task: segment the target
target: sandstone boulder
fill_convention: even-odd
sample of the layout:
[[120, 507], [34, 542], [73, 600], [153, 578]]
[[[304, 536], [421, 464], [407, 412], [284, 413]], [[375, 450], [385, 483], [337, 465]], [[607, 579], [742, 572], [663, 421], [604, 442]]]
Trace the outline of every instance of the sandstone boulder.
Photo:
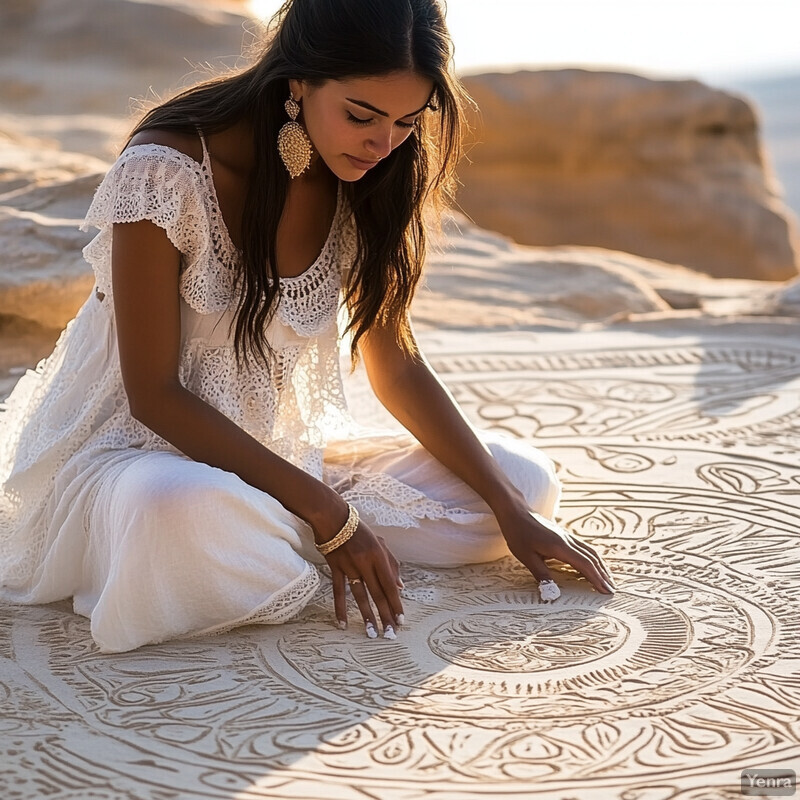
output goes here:
[[19, 317], [48, 328], [61, 328], [73, 316], [92, 288], [93, 278], [81, 252], [91, 235], [77, 230], [105, 169], [103, 162], [89, 157], [36, 147], [34, 143], [19, 143], [0, 136], [0, 315]]
[[757, 116], [746, 99], [711, 88], [695, 80], [655, 80], [638, 75], [574, 69], [477, 75], [464, 80], [481, 110], [469, 159], [459, 173], [465, 185], [458, 198], [463, 208], [481, 227], [503, 232], [518, 242], [533, 245], [593, 245], [685, 265], [717, 277], [784, 280], [797, 274], [798, 242], [794, 221], [781, 200], [780, 189], [765, 160], [760, 143]]
[[124, 116], [129, 112], [130, 99], [155, 96], [203, 77], [204, 65], [233, 66], [239, 62], [243, 44], [250, 45], [254, 39], [246, 30], [255, 29], [256, 23], [243, 14], [216, 8], [207, 3], [173, 2], [162, 0], [4, 0], [0, 5], [0, 105], [7, 111], [26, 114], [106, 114]]
[[420, 328], [526, 328], [543, 324], [572, 325], [623, 318], [636, 313], [665, 312], [671, 308], [626, 261], [647, 260], [596, 248], [544, 248], [520, 246], [504, 236], [477, 228], [461, 215], [452, 214], [444, 226], [444, 238], [428, 258], [424, 285], [416, 294], [413, 309], [415, 321]]

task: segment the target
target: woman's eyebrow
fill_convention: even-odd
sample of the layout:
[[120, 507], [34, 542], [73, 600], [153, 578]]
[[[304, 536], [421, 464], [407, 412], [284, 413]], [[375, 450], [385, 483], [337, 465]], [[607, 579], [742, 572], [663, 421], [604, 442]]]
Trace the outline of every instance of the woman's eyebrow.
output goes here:
[[[346, 97], [346, 100], [373, 112], [385, 117], [389, 117], [388, 113], [373, 106], [366, 102], [357, 100], [352, 98]], [[421, 108], [402, 116], [401, 119], [410, 116], [420, 113], [428, 107], [428, 102]]]

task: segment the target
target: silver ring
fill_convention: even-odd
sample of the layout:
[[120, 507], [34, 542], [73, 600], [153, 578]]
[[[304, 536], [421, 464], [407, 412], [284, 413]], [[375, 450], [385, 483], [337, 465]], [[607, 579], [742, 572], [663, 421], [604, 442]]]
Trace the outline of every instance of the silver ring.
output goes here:
[[349, 584], [352, 585], [362, 583], [362, 578], [355, 578], [351, 579], [348, 579]]

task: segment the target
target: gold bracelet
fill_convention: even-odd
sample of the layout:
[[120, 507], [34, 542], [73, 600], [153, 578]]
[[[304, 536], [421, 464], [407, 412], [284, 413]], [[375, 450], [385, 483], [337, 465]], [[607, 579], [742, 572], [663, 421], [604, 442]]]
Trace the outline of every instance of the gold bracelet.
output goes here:
[[335, 537], [328, 541], [320, 544], [315, 543], [316, 548], [324, 557], [344, 544], [354, 535], [359, 523], [359, 516], [357, 511], [352, 505], [348, 504], [349, 511], [347, 520], [342, 528]]

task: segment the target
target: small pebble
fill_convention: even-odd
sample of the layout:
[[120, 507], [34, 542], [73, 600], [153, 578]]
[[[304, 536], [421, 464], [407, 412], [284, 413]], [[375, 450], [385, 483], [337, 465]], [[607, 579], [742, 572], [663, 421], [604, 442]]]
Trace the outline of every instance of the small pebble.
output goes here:
[[538, 586], [541, 599], [544, 602], [550, 602], [559, 598], [561, 593], [559, 588], [555, 581], [551, 579], [540, 581]]

